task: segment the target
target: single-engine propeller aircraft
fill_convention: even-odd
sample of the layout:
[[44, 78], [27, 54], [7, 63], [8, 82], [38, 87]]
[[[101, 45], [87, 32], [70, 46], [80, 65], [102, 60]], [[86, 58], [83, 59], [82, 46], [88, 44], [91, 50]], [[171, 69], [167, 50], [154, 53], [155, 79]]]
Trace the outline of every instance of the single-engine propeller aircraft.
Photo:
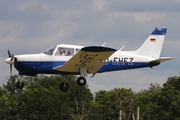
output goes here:
[[[77, 79], [77, 83], [79, 86], [83, 86], [87, 83], [85, 77], [89, 74], [95, 75], [96, 73], [100, 73], [114, 71], [131, 69], [148, 67], [153, 68], [151, 67], [156, 66], [165, 61], [173, 59], [172, 57], [160, 57], [161, 52], [167, 29], [162, 27], [161, 29], [155, 28], [151, 34], [142, 45], [141, 47], [134, 51], [122, 51], [123, 47], [119, 50], [116, 50], [112, 48], [102, 46], [86, 46], [88, 47], [73, 45], [63, 44], [57, 45], [38, 54], [13, 55], [8, 51], [9, 58], [4, 61], [10, 65], [10, 71], [12, 75], [12, 63], [19, 72], [19, 77], [23, 75], [31, 76], [35, 76], [38, 74], [58, 74], [62, 75], [62, 82], [59, 86], [61, 91], [67, 91], [69, 87], [67, 81], [67, 75], [79, 75], [81, 76]], [[19, 79], [16, 84], [17, 88], [21, 89], [24, 87], [24, 83]]]

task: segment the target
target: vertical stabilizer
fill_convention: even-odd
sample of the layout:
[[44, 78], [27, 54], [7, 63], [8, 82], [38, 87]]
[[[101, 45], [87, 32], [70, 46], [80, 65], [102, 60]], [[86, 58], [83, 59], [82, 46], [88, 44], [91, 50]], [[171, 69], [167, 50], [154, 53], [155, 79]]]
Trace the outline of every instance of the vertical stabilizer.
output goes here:
[[165, 36], [167, 29], [165, 28], [160, 28], [162, 29], [155, 28], [155, 29], [151, 34], [142, 45], [140, 48], [133, 52], [136, 54], [149, 57], [155, 58], [159, 58], [162, 48], [165, 37]]

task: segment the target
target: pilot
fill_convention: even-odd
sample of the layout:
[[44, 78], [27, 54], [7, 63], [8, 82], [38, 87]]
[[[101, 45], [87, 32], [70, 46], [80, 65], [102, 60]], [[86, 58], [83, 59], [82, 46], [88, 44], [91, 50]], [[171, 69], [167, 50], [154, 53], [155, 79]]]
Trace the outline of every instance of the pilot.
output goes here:
[[59, 48], [60, 57], [61, 56], [65, 56], [65, 51], [61, 48]]

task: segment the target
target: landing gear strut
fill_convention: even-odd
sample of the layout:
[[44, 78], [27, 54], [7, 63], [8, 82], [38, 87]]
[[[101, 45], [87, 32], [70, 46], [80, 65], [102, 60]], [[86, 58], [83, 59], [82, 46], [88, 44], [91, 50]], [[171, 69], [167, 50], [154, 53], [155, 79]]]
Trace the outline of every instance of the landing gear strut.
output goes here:
[[86, 83], [85, 75], [86, 77], [87, 75], [87, 71], [85, 66], [81, 66], [83, 67], [80, 67], [80, 76], [77, 80], [77, 84], [80, 86], [84, 86]]
[[59, 89], [64, 92], [66, 92], [69, 88], [69, 86], [67, 82], [67, 76], [66, 75], [62, 75], [62, 81], [60, 85], [59, 84]]
[[19, 75], [17, 79], [18, 79], [18, 82], [16, 82], [16, 86], [17, 88], [22, 90], [24, 86], [24, 83], [20, 80], [22, 79], [22, 75]]

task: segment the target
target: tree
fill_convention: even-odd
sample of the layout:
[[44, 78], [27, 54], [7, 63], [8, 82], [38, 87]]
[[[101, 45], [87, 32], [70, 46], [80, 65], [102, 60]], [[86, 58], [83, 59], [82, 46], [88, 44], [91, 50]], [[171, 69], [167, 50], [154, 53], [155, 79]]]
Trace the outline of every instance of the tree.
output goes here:
[[[114, 90], [108, 91], [102, 90], [96, 93], [94, 107], [94, 116], [97, 117], [98, 115], [101, 116], [101, 119], [115, 120], [119, 118], [119, 111], [120, 109], [123, 110], [124, 113], [129, 114], [129, 110], [130, 110], [132, 106], [126, 107], [127, 103], [131, 102], [129, 100], [133, 94], [134, 93], [130, 90], [132, 89], [119, 88], [115, 88]], [[127, 116], [123, 116], [126, 118], [127, 118]]]
[[[69, 84], [73, 86], [74, 87], [70, 87], [69, 91], [65, 92], [61, 92], [59, 89], [59, 85], [61, 80], [61, 76], [47, 76], [39, 75], [41, 76], [33, 77], [25, 77], [24, 80], [27, 84], [26, 84], [24, 89], [20, 92], [16, 92], [16, 88], [14, 88], [15, 84], [14, 83], [16, 82], [8, 82], [7, 85], [4, 85], [2, 91], [6, 91], [0, 96], [0, 111], [4, 111], [0, 114], [2, 120], [5, 119], [31, 120], [44, 119], [48, 119], [55, 120], [57, 119], [61, 120], [68, 119], [73, 119], [72, 115], [76, 118], [78, 117], [76, 108], [76, 104], [74, 100], [75, 96], [77, 98], [77, 102], [82, 103], [80, 102], [85, 101], [89, 104], [92, 99], [92, 95], [87, 87], [88, 86], [83, 87], [79, 87], [74, 79], [77, 77], [73, 76], [69, 76]], [[17, 76], [13, 76], [14, 79]], [[78, 93], [73, 91], [79, 91]]]
[[161, 96], [161, 89], [162, 89], [160, 85], [156, 83], [157, 84], [150, 84], [150, 86], [148, 90], [142, 90], [141, 92], [134, 94], [134, 106], [137, 107], [135, 108], [140, 107], [140, 119], [145, 120], [158, 120], [161, 116], [160, 117], [159, 113], [161, 110], [161, 106], [158, 105], [158, 102]]
[[175, 119], [180, 119], [179, 115], [180, 113], [180, 77], [176, 76], [172, 77], [169, 77], [166, 83], [164, 84], [163, 85], [161, 97], [158, 102], [158, 103], [161, 107], [161, 110], [163, 110], [159, 113], [162, 117], [162, 119], [167, 120], [172, 119], [177, 120]]
[[[7, 91], [7, 94], [18, 94], [22, 91], [21, 90], [16, 88], [16, 82], [18, 78], [18, 76], [16, 75], [12, 76], [9, 77], [11, 78], [9, 78], [6, 85], [3, 85], [3, 89], [6, 93]], [[22, 80], [24, 82], [25, 82], [23, 78]]]
[[161, 88], [159, 84], [151, 84], [149, 90], [144, 90], [136, 94], [135, 93], [134, 100], [135, 105], [140, 107], [140, 118], [143, 120], [162, 120], [160, 119], [167, 120], [176, 120], [180, 119], [179, 115], [180, 113], [180, 77], [175, 76], [173, 77], [169, 77], [166, 83], [163, 84], [163, 88], [162, 86]]
[[68, 92], [63, 92], [59, 90], [59, 85], [61, 81], [61, 77], [56, 75], [48, 76], [40, 75], [36, 77], [24, 77], [25, 88], [21, 90], [16, 89], [15, 81], [19, 77], [16, 75], [9, 78], [7, 84], [0, 87], [0, 119], [4, 120], [8, 119], [29, 120], [48, 119], [55, 120], [57, 119], [62, 120], [66, 119], [71, 120], [86, 120], [90, 119], [97, 120], [101, 119], [108, 120], [115, 120], [119, 118], [119, 110], [122, 110], [123, 115], [121, 120], [132, 120], [132, 113], [136, 112], [137, 107], [140, 107], [140, 120], [161, 120], [159, 119], [167, 120], [171, 119], [175, 120], [179, 120], [180, 108], [180, 77], [169, 77], [166, 83], [164, 83], [162, 87], [158, 84], [150, 84], [149, 90], [143, 90], [137, 93], [133, 93], [131, 89], [121, 88], [115, 88], [111, 91], [101, 90], [95, 94], [94, 100], [92, 94], [88, 88], [88, 86], [81, 87], [76, 84], [76, 76], [68, 76], [68, 82], [70, 86]]

